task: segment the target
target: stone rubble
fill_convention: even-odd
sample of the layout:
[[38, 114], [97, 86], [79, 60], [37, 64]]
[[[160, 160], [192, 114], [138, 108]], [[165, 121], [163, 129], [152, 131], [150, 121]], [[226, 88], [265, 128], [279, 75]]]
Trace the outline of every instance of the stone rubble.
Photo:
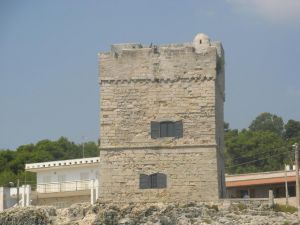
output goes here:
[[21, 207], [12, 208], [0, 213], [0, 224], [3, 225], [92, 225], [188, 225], [192, 224], [197, 225], [203, 225], [207, 224], [216, 225], [239, 225], [243, 224], [256, 225], [297, 225], [297, 214], [286, 213], [280, 212], [276, 212], [265, 204], [255, 203], [247, 204], [237, 203], [233, 203], [229, 205], [219, 204], [218, 205], [203, 203], [197, 203], [179, 204], [171, 203], [165, 204], [161, 203], [145, 204], [130, 203], [125, 205], [107, 204], [99, 203], [92, 205], [86, 203], [74, 204], [69, 208], [59, 209], [49, 206], [19, 208]]

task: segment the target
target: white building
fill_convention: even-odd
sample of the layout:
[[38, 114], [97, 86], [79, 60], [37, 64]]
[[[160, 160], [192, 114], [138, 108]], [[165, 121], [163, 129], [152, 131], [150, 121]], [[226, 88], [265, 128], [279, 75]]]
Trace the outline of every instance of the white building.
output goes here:
[[95, 202], [98, 196], [98, 191], [99, 161], [100, 161], [99, 157], [95, 157], [91, 158], [85, 158], [38, 163], [26, 164], [24, 170], [37, 173], [37, 183], [36, 190], [32, 194], [32, 203], [39, 205], [54, 205], [58, 207], [66, 207], [74, 203], [83, 202]]
[[[31, 205], [32, 198], [31, 197], [31, 186], [29, 185], [22, 185], [22, 186], [18, 188], [16, 187], [0, 187], [0, 212], [6, 209], [17, 206], [22, 206], [22, 207]], [[19, 191], [19, 196], [18, 194]]]

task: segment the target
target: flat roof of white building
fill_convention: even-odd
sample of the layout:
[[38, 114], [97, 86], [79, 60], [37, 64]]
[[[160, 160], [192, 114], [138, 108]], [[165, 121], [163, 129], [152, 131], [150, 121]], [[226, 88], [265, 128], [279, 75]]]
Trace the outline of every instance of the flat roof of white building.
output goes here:
[[52, 161], [36, 163], [25, 164], [25, 169], [26, 171], [37, 172], [43, 170], [47, 170], [55, 168], [55, 169], [62, 168], [70, 168], [86, 166], [94, 166], [99, 165], [100, 159], [100, 157], [93, 157], [89, 158], [83, 158], [66, 160]]

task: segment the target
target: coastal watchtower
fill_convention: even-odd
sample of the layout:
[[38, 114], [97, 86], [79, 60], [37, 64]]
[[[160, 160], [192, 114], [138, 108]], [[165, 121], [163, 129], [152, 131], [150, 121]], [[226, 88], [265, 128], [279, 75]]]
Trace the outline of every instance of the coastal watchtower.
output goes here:
[[220, 42], [213, 42], [204, 34], [197, 34], [191, 43], [146, 46], [138, 43], [112, 45], [110, 53], [99, 53], [100, 65], [100, 102], [101, 106], [100, 121], [100, 197], [103, 201], [122, 202], [176, 202], [199, 201], [213, 201], [223, 197], [225, 193], [224, 174], [224, 137], [223, 104], [225, 99], [224, 88], [224, 52]]

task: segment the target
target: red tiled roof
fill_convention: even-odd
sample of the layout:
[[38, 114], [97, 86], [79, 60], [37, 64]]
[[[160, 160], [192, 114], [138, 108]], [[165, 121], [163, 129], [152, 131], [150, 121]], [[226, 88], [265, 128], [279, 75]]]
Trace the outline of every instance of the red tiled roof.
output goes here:
[[[232, 187], [249, 186], [261, 185], [270, 184], [283, 183], [285, 182], [285, 178], [283, 177], [280, 177], [276, 178], [267, 178], [251, 180], [230, 181], [226, 181], [226, 187]], [[295, 176], [289, 176], [288, 178], [287, 176], [287, 181], [290, 182], [295, 182]]]

